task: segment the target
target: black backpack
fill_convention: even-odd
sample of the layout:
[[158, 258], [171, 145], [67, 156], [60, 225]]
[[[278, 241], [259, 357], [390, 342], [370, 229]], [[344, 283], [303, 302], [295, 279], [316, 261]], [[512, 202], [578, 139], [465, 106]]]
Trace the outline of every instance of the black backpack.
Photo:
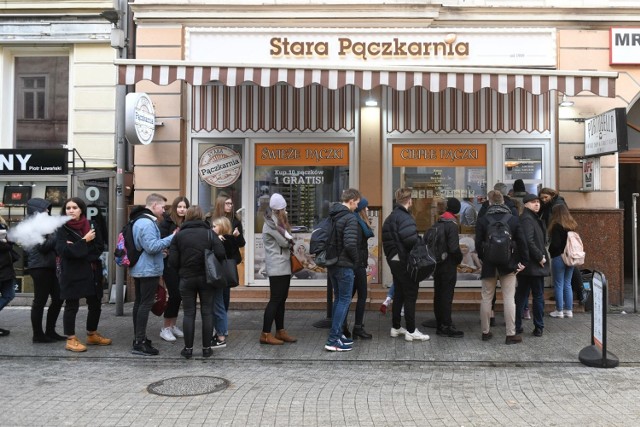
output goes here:
[[338, 260], [338, 256], [336, 243], [335, 228], [333, 221], [331, 217], [327, 217], [320, 222], [317, 227], [313, 230], [311, 235], [309, 252], [315, 256], [314, 263], [321, 267], [328, 267], [336, 264]]
[[448, 257], [444, 228], [444, 224], [437, 222], [418, 240], [408, 255], [407, 262], [407, 270], [414, 281], [419, 282], [427, 279], [435, 272], [437, 265], [442, 263]]
[[133, 224], [138, 220], [144, 217], [143, 215], [127, 222], [123, 227], [117, 238], [116, 248], [114, 252], [115, 259], [117, 266], [129, 267], [133, 267], [138, 261], [142, 253], [142, 250], [138, 250], [135, 245], [135, 241], [133, 235]]
[[512, 237], [508, 222], [512, 215], [511, 213], [505, 213], [498, 219], [496, 215], [490, 214], [486, 215], [488, 222], [486, 237], [483, 249], [484, 260], [496, 266], [508, 266], [513, 250]]

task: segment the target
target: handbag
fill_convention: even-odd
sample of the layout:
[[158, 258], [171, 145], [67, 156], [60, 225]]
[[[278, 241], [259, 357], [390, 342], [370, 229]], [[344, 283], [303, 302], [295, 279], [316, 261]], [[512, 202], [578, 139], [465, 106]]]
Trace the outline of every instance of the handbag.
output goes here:
[[221, 262], [223, 269], [224, 275], [227, 283], [227, 287], [231, 288], [239, 286], [239, 278], [236, 261], [233, 259], [224, 258], [226, 259]]
[[299, 272], [304, 269], [303, 265], [297, 257], [293, 254], [291, 254], [291, 273], [294, 274]]
[[152, 313], [158, 316], [163, 315], [168, 303], [167, 298], [167, 292], [165, 288], [159, 283], [158, 283], [155, 296], [155, 301], [151, 309]]
[[[205, 269], [206, 283], [214, 288], [223, 288], [227, 286], [226, 280], [224, 274], [223, 266], [217, 258], [215, 254], [211, 249], [208, 248], [204, 250], [204, 261]], [[211, 232], [209, 232], [209, 242], [211, 242]]]

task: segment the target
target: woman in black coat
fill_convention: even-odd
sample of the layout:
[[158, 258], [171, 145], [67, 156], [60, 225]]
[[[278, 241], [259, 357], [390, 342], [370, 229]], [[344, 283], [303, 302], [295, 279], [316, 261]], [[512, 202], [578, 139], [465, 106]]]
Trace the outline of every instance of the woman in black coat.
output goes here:
[[215, 289], [206, 283], [204, 256], [205, 249], [212, 249], [217, 258], [221, 261], [225, 256], [224, 247], [218, 236], [212, 231], [204, 220], [203, 210], [197, 206], [191, 206], [187, 211], [184, 222], [172, 241], [169, 251], [169, 265], [178, 271], [180, 279], [180, 292], [182, 296], [184, 313], [183, 320], [184, 341], [185, 346], [181, 352], [182, 356], [188, 359], [192, 357], [195, 328], [196, 300], [199, 295], [201, 309], [203, 357], [210, 357], [212, 353], [211, 344], [213, 324], [212, 317], [212, 306]]
[[63, 317], [64, 333], [68, 336], [65, 348], [70, 351], [79, 352], [86, 351], [86, 346], [81, 343], [76, 336], [75, 327], [76, 316], [78, 312], [80, 299], [85, 297], [88, 308], [88, 313], [86, 325], [87, 335], [87, 345], [110, 345], [112, 340], [104, 337], [97, 332], [98, 325], [101, 313], [101, 302], [103, 291], [101, 283], [102, 272], [99, 268], [99, 258], [103, 250], [103, 240], [95, 225], [88, 220], [86, 216], [87, 208], [85, 202], [76, 197], [65, 200], [61, 211], [62, 215], [70, 217], [66, 224], [56, 232], [56, 252], [59, 257], [56, 261], [60, 285], [60, 297], [65, 300], [65, 309]]
[[[13, 243], [7, 240], [7, 232], [8, 226], [4, 219], [0, 215], [0, 312], [15, 296], [15, 281], [16, 277], [14, 267], [13, 268], [14, 259], [12, 255], [13, 251]], [[5, 336], [9, 335], [10, 331], [5, 329], [0, 329], [0, 336]]]

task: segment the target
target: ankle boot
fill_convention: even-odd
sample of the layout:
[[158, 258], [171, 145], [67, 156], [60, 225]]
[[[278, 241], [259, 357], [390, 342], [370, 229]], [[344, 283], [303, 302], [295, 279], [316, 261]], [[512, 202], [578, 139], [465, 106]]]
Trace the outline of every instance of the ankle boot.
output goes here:
[[292, 343], [297, 342], [297, 339], [289, 335], [285, 329], [279, 329], [281, 330], [277, 330], [275, 337], [277, 339], [281, 340], [285, 342]]
[[56, 341], [56, 340], [48, 336], [43, 333], [39, 333], [39, 334], [34, 333], [32, 340], [33, 343], [52, 343]]
[[343, 335], [347, 338], [352, 338], [352, 336], [348, 326], [348, 323], [345, 322], [343, 325], [342, 330]]
[[275, 337], [270, 333], [268, 333], [262, 332], [261, 336], [260, 337], [260, 343], [262, 344], [277, 345], [281, 345], [285, 342]]
[[364, 329], [364, 325], [355, 325], [353, 331], [353, 337], [354, 339], [358, 338], [365, 339], [372, 339], [372, 334], [370, 334]]
[[48, 331], [44, 334], [48, 337], [56, 341], [64, 341], [68, 338], [67, 337], [63, 335], [59, 335], [55, 330], [46, 330]]

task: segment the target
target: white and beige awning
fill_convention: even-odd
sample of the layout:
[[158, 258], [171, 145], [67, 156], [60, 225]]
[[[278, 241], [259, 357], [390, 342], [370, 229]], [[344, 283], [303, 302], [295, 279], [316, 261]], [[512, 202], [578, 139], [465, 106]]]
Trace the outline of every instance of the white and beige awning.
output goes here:
[[553, 91], [573, 96], [585, 91], [603, 97], [615, 97], [615, 81], [619, 74], [614, 72], [578, 71], [526, 69], [478, 68], [389, 67], [373, 69], [356, 69], [352, 67], [347, 69], [296, 66], [273, 68], [256, 65], [234, 66], [192, 63], [184, 61], [115, 60], [118, 70], [118, 84], [130, 85], [146, 80], [162, 86], [181, 80], [195, 86], [205, 85], [215, 81], [229, 87], [251, 82], [262, 87], [269, 87], [279, 83], [284, 83], [297, 88], [318, 84], [329, 89], [339, 89], [349, 84], [366, 91], [383, 85], [402, 91], [417, 87], [423, 87], [431, 92], [440, 92], [448, 88], [456, 89], [466, 93], [472, 93], [487, 88], [506, 95], [519, 88], [536, 96]]

